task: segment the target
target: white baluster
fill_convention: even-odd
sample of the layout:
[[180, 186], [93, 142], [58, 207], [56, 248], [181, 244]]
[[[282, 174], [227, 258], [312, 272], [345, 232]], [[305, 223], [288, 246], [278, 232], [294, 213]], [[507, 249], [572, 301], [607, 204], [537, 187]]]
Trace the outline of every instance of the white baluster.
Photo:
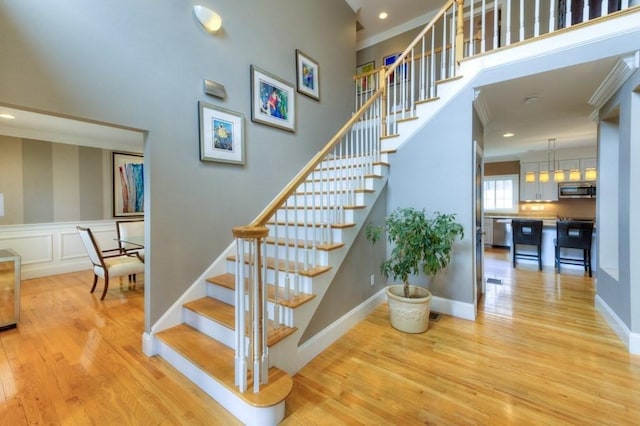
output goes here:
[[549, 33], [553, 32], [556, 29], [555, 25], [556, 21], [556, 17], [555, 12], [556, 14], [556, 9], [555, 0], [550, 0], [549, 13]]
[[246, 325], [246, 315], [244, 287], [245, 280], [243, 259], [244, 255], [244, 240], [241, 238], [236, 238], [236, 255], [235, 272], [236, 276], [235, 301], [236, 310], [235, 321], [235, 385], [239, 387], [240, 392], [244, 392], [247, 387], [247, 362], [245, 349], [244, 332]]

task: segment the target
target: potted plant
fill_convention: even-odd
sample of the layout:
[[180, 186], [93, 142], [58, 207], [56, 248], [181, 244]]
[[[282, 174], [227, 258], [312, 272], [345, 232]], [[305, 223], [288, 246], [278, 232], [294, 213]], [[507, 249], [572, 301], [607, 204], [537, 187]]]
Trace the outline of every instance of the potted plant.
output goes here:
[[426, 288], [408, 284], [409, 276], [421, 273], [433, 277], [450, 263], [455, 240], [464, 236], [462, 225], [455, 221], [455, 215], [437, 212], [430, 216], [424, 211], [409, 207], [396, 209], [386, 217], [383, 225], [377, 226], [370, 223], [366, 229], [366, 238], [374, 244], [386, 233], [388, 241], [393, 245], [389, 258], [381, 264], [381, 273], [387, 278], [391, 276], [394, 280], [400, 279], [403, 284], [387, 286], [387, 291], [391, 323], [394, 328], [411, 333], [419, 333], [427, 331], [430, 309], [431, 294]]

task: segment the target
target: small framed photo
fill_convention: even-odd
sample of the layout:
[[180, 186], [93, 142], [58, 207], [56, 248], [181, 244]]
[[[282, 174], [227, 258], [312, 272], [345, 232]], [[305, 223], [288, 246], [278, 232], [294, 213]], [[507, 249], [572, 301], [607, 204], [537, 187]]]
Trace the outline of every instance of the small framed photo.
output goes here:
[[200, 159], [203, 161], [210, 161], [237, 164], [244, 164], [244, 118], [242, 114], [222, 108], [203, 102], [199, 102], [200, 140]]
[[144, 186], [143, 179], [144, 175], [143, 156], [139, 154], [113, 152], [112, 156], [113, 180], [113, 217], [140, 216], [144, 214]]
[[298, 92], [318, 101], [320, 100], [319, 89], [319, 63], [296, 48], [296, 64], [297, 86], [297, 90]]
[[369, 91], [375, 89], [375, 81], [374, 76], [372, 73], [375, 69], [375, 61], [371, 61], [364, 64], [357, 66], [356, 70], [356, 74], [357, 80], [356, 85], [358, 93]]
[[[389, 84], [393, 84], [396, 83], [395, 74], [399, 72], [403, 77], [406, 80], [408, 76], [408, 69], [407, 71], [408, 65], [406, 64], [400, 64], [393, 73], [390, 74], [389, 79]], [[402, 53], [401, 52], [390, 55], [383, 58], [383, 65], [388, 67], [395, 63]]]
[[251, 64], [252, 121], [293, 132], [295, 132], [295, 94], [293, 85]]

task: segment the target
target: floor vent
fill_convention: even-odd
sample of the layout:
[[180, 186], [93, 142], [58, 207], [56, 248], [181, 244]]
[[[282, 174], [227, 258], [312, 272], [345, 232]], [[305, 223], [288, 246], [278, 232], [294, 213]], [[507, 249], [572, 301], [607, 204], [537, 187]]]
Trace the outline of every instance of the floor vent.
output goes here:
[[486, 282], [489, 284], [503, 285], [502, 284], [502, 280], [497, 278], [487, 278]]
[[436, 312], [430, 312], [429, 316], [429, 320], [434, 322], [438, 322], [440, 320], [441, 314]]

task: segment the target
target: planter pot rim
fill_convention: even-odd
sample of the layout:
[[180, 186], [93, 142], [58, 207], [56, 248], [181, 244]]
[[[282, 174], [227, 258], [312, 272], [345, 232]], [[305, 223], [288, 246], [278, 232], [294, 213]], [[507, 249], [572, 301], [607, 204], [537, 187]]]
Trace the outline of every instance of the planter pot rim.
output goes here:
[[410, 294], [414, 294], [417, 293], [422, 295], [419, 297], [414, 297], [406, 298], [402, 295], [404, 294], [403, 285], [391, 285], [386, 288], [386, 292], [387, 296], [396, 300], [401, 301], [405, 303], [424, 303], [432, 298], [430, 291], [423, 287], [418, 286], [414, 285], [409, 285]]

